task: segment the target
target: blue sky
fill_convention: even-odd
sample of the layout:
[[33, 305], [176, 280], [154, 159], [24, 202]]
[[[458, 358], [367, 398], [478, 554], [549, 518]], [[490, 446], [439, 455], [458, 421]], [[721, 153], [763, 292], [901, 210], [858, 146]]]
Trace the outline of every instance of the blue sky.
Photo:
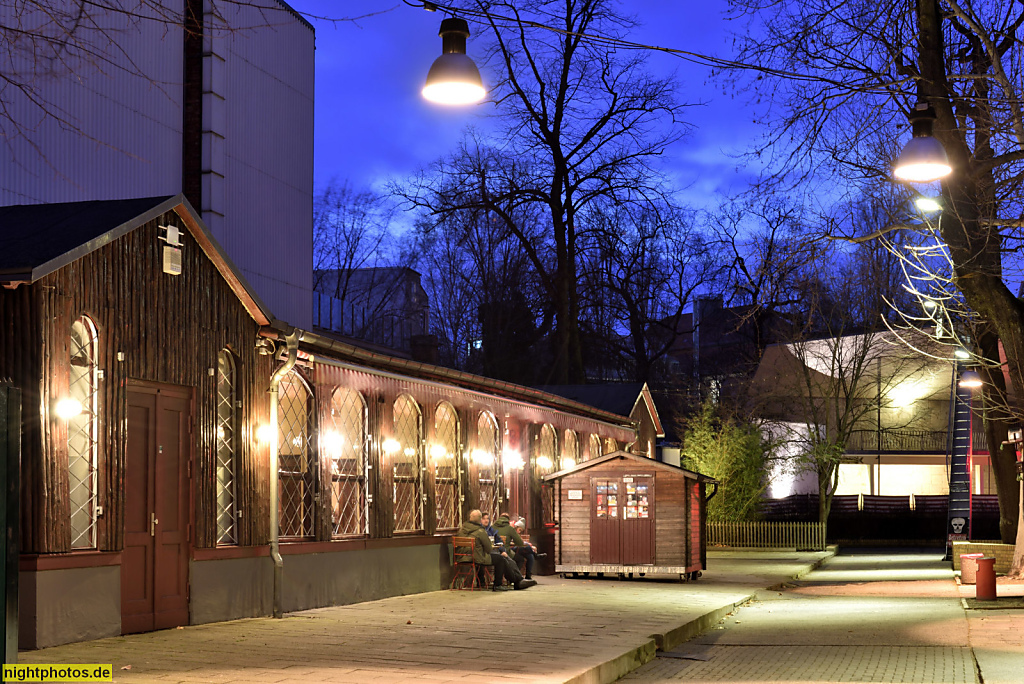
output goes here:
[[[381, 187], [389, 178], [404, 178], [453, 149], [468, 125], [486, 129], [488, 105], [449, 109], [427, 104], [419, 94], [428, 67], [441, 50], [437, 31], [442, 15], [410, 7], [398, 0], [294, 0], [290, 3], [301, 12], [338, 18], [370, 15], [356, 21], [329, 22], [312, 18], [317, 33], [316, 74], [315, 183], [319, 189], [333, 178], [351, 181], [354, 185]], [[665, 164], [684, 201], [700, 206], [716, 205], [719, 197], [744, 189], [746, 174], [733, 154], [747, 148], [760, 135], [742, 96], [734, 99], [725, 83], [713, 80], [709, 71], [665, 54], [650, 53], [650, 69], [657, 75], [676, 74], [682, 100], [703, 105], [686, 109], [685, 118], [695, 129], [666, 155]], [[627, 37], [636, 42], [685, 49], [718, 56], [729, 56], [732, 31], [743, 29], [724, 19], [724, 1], [695, 2], [675, 0], [626, 0], [620, 5], [642, 23]], [[467, 51], [474, 56], [473, 37]]]

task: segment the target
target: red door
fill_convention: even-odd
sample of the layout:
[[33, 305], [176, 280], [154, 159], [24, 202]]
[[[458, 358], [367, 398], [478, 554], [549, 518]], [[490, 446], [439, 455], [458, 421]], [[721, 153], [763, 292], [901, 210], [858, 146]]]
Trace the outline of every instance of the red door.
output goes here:
[[620, 532], [621, 507], [620, 494], [620, 483], [617, 479], [599, 478], [592, 478], [590, 554], [592, 564], [619, 564], [621, 555]]
[[190, 446], [191, 418], [189, 389], [173, 387], [141, 385], [128, 387], [128, 433], [125, 472], [125, 542], [121, 571], [122, 601], [122, 633], [140, 632], [188, 624], [188, 562], [190, 493], [188, 471], [191, 450]]
[[635, 475], [623, 477], [622, 485], [624, 492], [622, 523], [622, 565], [653, 565], [655, 561], [654, 477], [650, 475]]

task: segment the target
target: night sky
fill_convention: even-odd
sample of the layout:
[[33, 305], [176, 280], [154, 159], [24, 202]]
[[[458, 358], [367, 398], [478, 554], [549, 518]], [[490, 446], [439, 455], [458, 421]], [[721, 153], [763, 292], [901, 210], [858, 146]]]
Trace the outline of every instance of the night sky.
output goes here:
[[[458, 108], [442, 108], [425, 102], [419, 93], [429, 65], [440, 52], [441, 44], [436, 32], [443, 15], [407, 6], [399, 0], [292, 0], [291, 5], [304, 13], [334, 17], [353, 17], [378, 13], [356, 21], [329, 22], [311, 18], [316, 28], [316, 75], [315, 186], [319, 189], [333, 179], [350, 181], [358, 187], [383, 187], [388, 180], [405, 178], [454, 148], [467, 125], [486, 130], [493, 105], [484, 104]], [[730, 155], [745, 149], [759, 136], [743, 95], [734, 98], [728, 85], [712, 79], [709, 70], [669, 55], [649, 53], [650, 71], [659, 76], [675, 73], [683, 102], [704, 104], [688, 108], [683, 116], [695, 129], [665, 155], [666, 168], [680, 189], [680, 199], [692, 205], [710, 207], [724, 195], [744, 189], [747, 173], [736, 168], [743, 163]], [[630, 0], [620, 5], [642, 23], [626, 37], [633, 41], [728, 57], [732, 32], [742, 30], [742, 25], [724, 20], [724, 1]], [[469, 38], [468, 55], [474, 57], [474, 38]], [[490, 74], [482, 72], [486, 87]]]

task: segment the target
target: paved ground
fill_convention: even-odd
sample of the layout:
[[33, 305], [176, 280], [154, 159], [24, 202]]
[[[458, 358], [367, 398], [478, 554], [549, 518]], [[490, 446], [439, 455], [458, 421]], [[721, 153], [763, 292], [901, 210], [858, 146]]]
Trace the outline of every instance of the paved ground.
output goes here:
[[[696, 633], [702, 619], [710, 625], [762, 588], [775, 585], [804, 572], [828, 554], [711, 552], [706, 575], [697, 582], [681, 583], [648, 578], [629, 581], [540, 579], [541, 585], [522, 592], [437, 592], [291, 614], [282, 620], [252, 619], [102, 640], [22, 653], [21, 662], [52, 663], [113, 663], [116, 682], [389, 682], [524, 682], [609, 681], [653, 657], [656, 634], [671, 648]], [[519, 654], [514, 663], [509, 661], [511, 651]]]
[[[1024, 681], [1024, 610], [965, 610], [963, 598], [974, 597], [974, 587], [959, 587], [948, 564], [941, 561], [941, 555], [883, 554], [838, 555], [815, 571], [777, 591], [763, 592], [707, 633], [663, 654], [622, 679], [625, 683], [681, 682], [889, 682], [1019, 684]], [[1001, 582], [999, 595], [1024, 594], [1024, 584]]]

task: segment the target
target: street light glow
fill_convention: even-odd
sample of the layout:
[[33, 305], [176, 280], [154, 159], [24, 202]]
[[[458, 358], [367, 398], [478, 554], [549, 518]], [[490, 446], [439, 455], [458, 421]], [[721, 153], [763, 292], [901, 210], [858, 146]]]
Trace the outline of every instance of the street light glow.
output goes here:
[[916, 208], [923, 213], [935, 213], [942, 210], [942, 206], [936, 198], [921, 196], [915, 199]]
[[439, 32], [443, 45], [442, 53], [434, 62], [429, 70], [422, 94], [425, 99], [436, 104], [455, 106], [475, 103], [481, 101], [486, 94], [479, 71], [474, 62], [466, 54], [466, 40], [470, 35], [467, 22], [462, 19], [450, 18], [442, 21]]
[[974, 389], [982, 387], [982, 380], [980, 374], [972, 370], [967, 370], [962, 374], [958, 384], [960, 388]]
[[952, 171], [947, 154], [941, 143], [931, 135], [935, 114], [931, 106], [919, 101], [910, 114], [910, 119], [913, 129], [913, 136], [900, 153], [893, 166], [893, 175], [898, 179], [911, 182], [931, 182], [948, 176]]

